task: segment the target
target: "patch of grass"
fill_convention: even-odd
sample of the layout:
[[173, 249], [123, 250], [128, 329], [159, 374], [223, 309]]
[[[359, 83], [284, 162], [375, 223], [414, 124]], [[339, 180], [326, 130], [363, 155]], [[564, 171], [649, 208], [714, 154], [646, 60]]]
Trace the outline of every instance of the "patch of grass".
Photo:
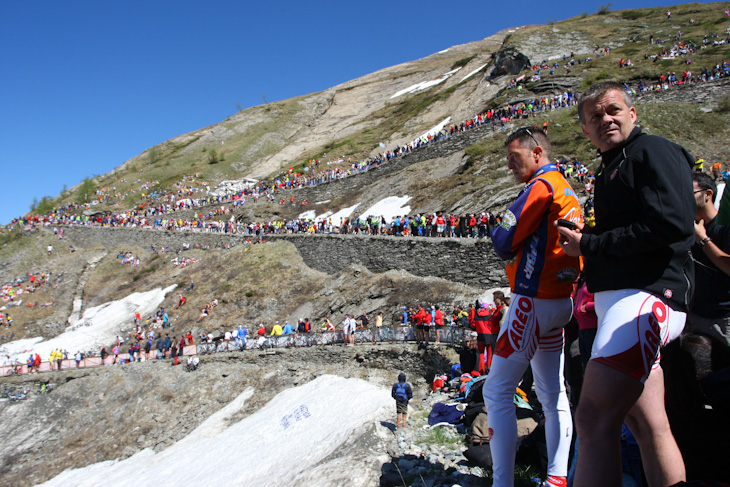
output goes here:
[[624, 10], [619, 12], [619, 14], [623, 19], [630, 20], [636, 20], [642, 18], [647, 14], [644, 10]]
[[453, 70], [465, 66], [475, 58], [475, 55], [466, 58], [460, 59], [453, 63], [450, 69], [451, 70]]
[[477, 144], [467, 147], [464, 151], [467, 159], [463, 167], [462, 166], [462, 171], [470, 168], [488, 152], [488, 148], [485, 146]]
[[718, 104], [717, 112], [722, 113], [730, 113], [730, 96], [727, 96], [720, 100]]
[[446, 428], [439, 427], [430, 429], [425, 439], [426, 443], [452, 447], [453, 447], [464, 442], [463, 436]]
[[14, 242], [22, 240], [24, 236], [24, 232], [19, 228], [16, 227], [14, 230], [9, 230], [7, 231], [3, 230], [0, 234], [0, 246], [5, 246]]
[[531, 466], [516, 465], [515, 470], [515, 487], [534, 487], [535, 483], [532, 479], [540, 477], [539, 471], [535, 468]]

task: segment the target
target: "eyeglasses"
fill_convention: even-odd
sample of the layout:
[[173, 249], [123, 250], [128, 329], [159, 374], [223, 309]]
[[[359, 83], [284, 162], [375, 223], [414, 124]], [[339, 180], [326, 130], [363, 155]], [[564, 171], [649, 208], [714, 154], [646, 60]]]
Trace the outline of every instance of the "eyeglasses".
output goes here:
[[539, 142], [528, 128], [524, 127], [524, 128], [518, 130], [518, 133], [525, 131], [530, 137], [535, 142], [536, 146], [540, 147], [541, 146]]

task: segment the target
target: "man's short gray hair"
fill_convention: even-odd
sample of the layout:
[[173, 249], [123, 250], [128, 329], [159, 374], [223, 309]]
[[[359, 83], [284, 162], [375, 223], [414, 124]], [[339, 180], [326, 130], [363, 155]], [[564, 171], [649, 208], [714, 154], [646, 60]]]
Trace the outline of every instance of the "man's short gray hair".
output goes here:
[[629, 108], [634, 106], [631, 97], [623, 84], [615, 81], [604, 81], [592, 85], [584, 92], [580, 95], [578, 105], [578, 115], [581, 123], [585, 123], [585, 117], [583, 109], [584, 105], [587, 101], [594, 101], [601, 98], [610, 91], [614, 90], [619, 92], [623, 97], [624, 101]]
[[518, 146], [527, 148], [531, 150], [538, 146], [542, 148], [548, 159], [551, 157], [551, 145], [545, 132], [541, 128], [535, 126], [531, 127], [523, 127], [511, 133], [504, 142], [504, 147], [506, 147], [516, 140], [520, 141]]

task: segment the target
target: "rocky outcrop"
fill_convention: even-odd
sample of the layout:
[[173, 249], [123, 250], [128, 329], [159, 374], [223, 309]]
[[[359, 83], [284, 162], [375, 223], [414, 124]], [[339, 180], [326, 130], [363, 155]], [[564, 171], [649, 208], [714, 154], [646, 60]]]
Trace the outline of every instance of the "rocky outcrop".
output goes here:
[[511, 75], [515, 75], [530, 67], [530, 61], [525, 55], [518, 51], [513, 47], [506, 47], [492, 55], [494, 63], [494, 67], [489, 75], [489, 79], [494, 79], [502, 76]]

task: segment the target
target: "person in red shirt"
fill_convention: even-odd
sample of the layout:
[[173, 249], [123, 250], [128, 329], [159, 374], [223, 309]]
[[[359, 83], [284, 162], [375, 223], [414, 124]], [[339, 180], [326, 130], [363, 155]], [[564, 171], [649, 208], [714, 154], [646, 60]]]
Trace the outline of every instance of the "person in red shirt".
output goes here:
[[437, 236], [442, 237], [444, 236], [444, 234], [446, 222], [445, 218], [443, 217], [441, 213], [439, 213], [436, 219], [436, 232]]
[[257, 333], [259, 337], [261, 337], [265, 335], [267, 333], [263, 324], [260, 324]]
[[444, 326], [443, 319], [443, 314], [438, 305], [435, 306], [434, 321], [436, 337], [436, 344], [440, 344], [440, 329]]
[[186, 338], [188, 346], [193, 344], [193, 336], [191, 332], [192, 331], [188, 331], [188, 332], [185, 338]]
[[425, 341], [427, 344], [430, 340], [430, 329], [432, 325], [433, 317], [430, 306], [425, 312], [423, 320], [423, 331]]
[[[491, 314], [485, 303], [480, 303], [479, 309], [475, 312], [474, 323], [477, 334], [478, 354], [477, 367], [481, 375], [484, 375], [486, 371], [485, 364], [488, 360], [489, 364], [487, 367], [491, 366], [491, 358], [494, 345], [491, 341], [490, 320]], [[487, 351], [487, 359], [485, 359], [485, 351]]]
[[495, 307], [491, 312], [486, 323], [485, 334], [483, 338], [479, 335], [479, 350], [481, 355], [483, 347], [486, 352], [486, 357], [485, 361], [487, 369], [491, 368], [492, 357], [495, 349], [500, 329], [500, 324], [504, 315], [505, 300], [503, 291], [494, 291], [493, 296]]
[[476, 330], [475, 322], [474, 322], [476, 311], [477, 308], [480, 307], [481, 303], [477, 300], [476, 304], [476, 308], [475, 306], [470, 307], [469, 312], [468, 321], [469, 319], [469, 326], [474, 330]]
[[414, 318], [416, 329], [416, 334], [417, 342], [423, 342], [427, 341], [427, 334], [425, 330], [424, 322], [426, 313], [423, 307], [424, 306], [420, 306], [418, 312], [413, 315], [413, 320]]

